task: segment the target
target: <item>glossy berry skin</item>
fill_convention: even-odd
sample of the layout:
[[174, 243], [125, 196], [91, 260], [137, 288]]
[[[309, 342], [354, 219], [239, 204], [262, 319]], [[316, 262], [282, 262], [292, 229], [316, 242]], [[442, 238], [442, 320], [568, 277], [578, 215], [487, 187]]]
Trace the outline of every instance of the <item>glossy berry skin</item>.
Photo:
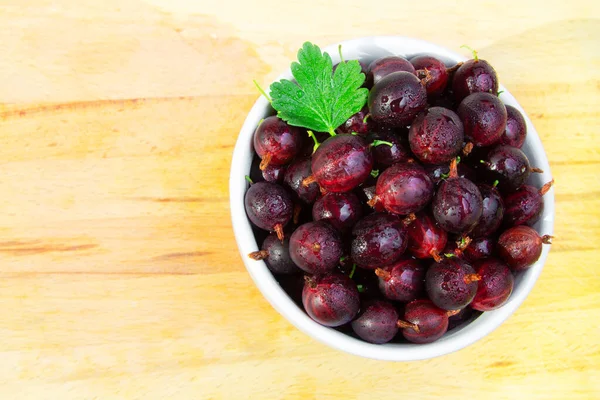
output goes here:
[[253, 142], [255, 151], [264, 162], [266, 156], [270, 157], [267, 165], [283, 165], [289, 163], [299, 152], [303, 145], [304, 137], [300, 128], [294, 127], [289, 125], [282, 120], [275, 116], [271, 116], [264, 119], [256, 129]]
[[469, 234], [471, 238], [478, 238], [488, 236], [496, 231], [500, 226], [503, 219], [505, 207], [501, 196], [498, 190], [493, 186], [485, 184], [478, 184], [477, 186], [482, 196], [483, 201], [482, 206], [482, 214], [474, 228], [473, 228]]
[[500, 258], [514, 271], [523, 271], [531, 267], [539, 258], [541, 254], [543, 244], [550, 244], [551, 237], [546, 235], [542, 237], [532, 228], [524, 225], [520, 225], [511, 228], [503, 232], [499, 237], [497, 247]]
[[381, 203], [388, 212], [401, 215], [405, 215], [417, 212], [423, 209], [431, 200], [433, 196], [434, 188], [433, 183], [423, 168], [415, 163], [397, 163], [386, 169], [378, 178], [376, 188], [376, 195]]
[[514, 147], [521, 148], [525, 141], [527, 133], [527, 127], [523, 116], [518, 109], [510, 105], [505, 105], [507, 112], [507, 119], [506, 128], [500, 139], [499, 144], [509, 145]]
[[330, 224], [324, 221], [319, 221], [315, 222], [308, 222], [298, 227], [292, 234], [290, 238], [290, 255], [295, 264], [303, 270], [311, 274], [323, 274], [331, 271], [338, 265], [339, 260], [343, 253], [343, 244], [339, 234]]
[[379, 268], [375, 271], [378, 277], [380, 291], [387, 299], [402, 302], [409, 302], [422, 296], [425, 292], [425, 276], [426, 268], [414, 259], [409, 258], [399, 260], [391, 265]]
[[354, 238], [351, 244], [351, 256], [353, 261], [360, 267], [368, 269], [375, 269], [381, 266], [392, 264], [398, 260], [406, 250], [407, 242], [407, 237], [406, 228], [401, 220], [395, 216], [382, 213], [375, 213], [365, 217], [356, 224], [352, 232]]
[[261, 161], [259, 157], [255, 156], [252, 163], [249, 176], [252, 181], [256, 183], [257, 182], [265, 181], [273, 183], [283, 183], [283, 177], [287, 167], [287, 165], [274, 165], [268, 164], [262, 171], [259, 166]]
[[327, 193], [316, 201], [313, 206], [312, 211], [313, 220], [317, 221], [322, 220], [327, 220], [333, 227], [342, 232], [350, 230], [362, 217], [363, 213], [360, 201], [354, 193], [350, 192], [344, 193]]
[[422, 162], [428, 164], [440, 164], [448, 162], [459, 154], [463, 146], [464, 136], [464, 130], [463, 125], [459, 117], [452, 111], [448, 109], [440, 107], [432, 107], [417, 116], [410, 127], [408, 136], [410, 147], [415, 156]]
[[373, 165], [373, 159], [370, 147], [366, 140], [359, 136], [348, 134], [340, 134], [331, 137], [321, 144], [313, 155], [311, 163], [311, 167], [313, 175], [322, 188], [329, 192], [347, 192], [364, 182], [370, 175]]
[[406, 305], [404, 316], [404, 320], [417, 326], [419, 330], [418, 332], [411, 328], [406, 328], [402, 329], [403, 336], [410, 342], [421, 344], [434, 342], [443, 336], [446, 332], [448, 328], [448, 319], [447, 312], [437, 307], [429, 300], [415, 300]]
[[350, 134], [354, 132], [362, 135], [366, 135], [373, 130], [372, 122], [369, 117], [365, 122], [365, 118], [369, 112], [367, 107], [365, 106], [357, 113], [351, 116], [345, 123], [338, 127], [338, 132]]
[[446, 310], [455, 310], [465, 308], [473, 299], [477, 290], [477, 282], [469, 278], [476, 273], [471, 265], [457, 257], [453, 257], [442, 260], [441, 262], [432, 264], [427, 271], [425, 280], [426, 290], [430, 299], [436, 306]]
[[455, 177], [457, 178], [449, 178], [439, 184], [438, 189], [434, 197], [432, 205], [433, 215], [438, 224], [445, 230], [452, 233], [467, 233], [474, 228], [482, 214], [483, 208], [483, 200], [480, 192], [477, 186], [466, 178]]
[[307, 204], [312, 204], [316, 200], [320, 193], [319, 185], [315, 182], [305, 186], [302, 181], [311, 175], [311, 159], [301, 159], [295, 161], [289, 165], [284, 175], [284, 184], [290, 188], [299, 200]]
[[269, 270], [275, 274], [292, 274], [301, 272], [301, 270], [295, 265], [290, 256], [289, 249], [289, 238], [285, 238], [283, 242], [278, 238], [276, 234], [270, 234], [263, 242], [261, 248], [264, 251], [268, 253], [266, 258], [264, 260]]
[[456, 100], [460, 101], [472, 93], [483, 92], [490, 94], [496, 95], [499, 87], [497, 74], [491, 65], [487, 61], [480, 59], [471, 59], [462, 64], [455, 73], [452, 82], [452, 89]]
[[473, 239], [471, 242], [462, 252], [463, 257], [469, 262], [474, 262], [486, 258], [493, 257], [496, 241], [490, 237], [483, 237], [481, 238]]
[[458, 107], [457, 112], [464, 126], [465, 137], [469, 140], [476, 146], [482, 147], [489, 146], [499, 142], [506, 127], [507, 117], [506, 107], [497, 96], [487, 93], [473, 93], [462, 100]]
[[[441, 182], [448, 177], [450, 169], [449, 164], [445, 164], [437, 165], [425, 165], [424, 167], [428, 175], [434, 184], [437, 185]], [[465, 163], [462, 162], [457, 165], [457, 173], [459, 177], [465, 178], [469, 180], [474, 182], [477, 180], [475, 171]]]
[[401, 127], [410, 125], [418, 113], [425, 110], [427, 103], [427, 93], [420, 81], [415, 75], [408, 72], [395, 72], [386, 76], [376, 83], [370, 91], [367, 104], [372, 118], [375, 122], [393, 127]]
[[438, 96], [442, 94], [446, 88], [449, 80], [449, 76], [445, 64], [440, 60], [432, 56], [423, 55], [421, 56], [414, 57], [409, 60], [416, 70], [427, 70], [431, 76], [426, 84], [427, 95], [431, 96]]
[[422, 212], [417, 214], [415, 220], [407, 227], [408, 237], [408, 245], [407, 250], [415, 257], [420, 259], [433, 258], [438, 257], [445, 247], [448, 239], [447, 234], [428, 213]]
[[499, 181], [498, 187], [503, 191], [508, 192], [516, 190], [526, 182], [531, 173], [531, 169], [529, 161], [526, 155], [519, 148], [503, 145], [495, 147], [488, 152], [484, 165], [488, 174], [491, 179], [495, 179]]
[[354, 282], [345, 275], [335, 273], [319, 276], [307, 277], [305, 283], [302, 294], [302, 303], [308, 315], [315, 321], [323, 325], [331, 327], [336, 327], [348, 323], [355, 317], [359, 310], [360, 304], [359, 293]]
[[370, 343], [381, 344], [386, 343], [394, 338], [398, 331], [397, 320], [398, 322], [398, 313], [393, 305], [384, 301], [375, 301], [370, 303], [362, 310], [357, 318], [351, 324], [353, 331], [362, 339]]
[[282, 228], [291, 220], [293, 212], [293, 206], [292, 199], [288, 192], [281, 186], [277, 184], [266, 182], [258, 182], [250, 186], [245, 196], [245, 206], [246, 212], [250, 220], [259, 228], [273, 232], [278, 224]]
[[379, 58], [371, 63], [368, 67], [368, 71], [366, 77], [366, 84], [368, 88], [372, 88], [376, 84], [383, 78], [394, 72], [406, 72], [415, 75], [416, 73], [414, 66], [409, 61], [404, 58], [396, 56], [389, 56], [387, 57]]
[[375, 165], [380, 168], [384, 168], [400, 162], [407, 162], [412, 156], [408, 144], [402, 136], [387, 132], [379, 132], [368, 135], [368, 139], [371, 143], [376, 140], [385, 141], [393, 144], [391, 146], [384, 144], [372, 147], [372, 152], [374, 159]]
[[538, 189], [530, 185], [524, 185], [515, 191], [506, 195], [505, 198], [506, 210], [504, 218], [504, 222], [506, 226], [527, 225], [531, 226], [539, 220], [544, 208], [544, 203], [543, 198]]
[[476, 273], [482, 278], [478, 283], [478, 287], [475, 297], [470, 305], [474, 309], [480, 311], [490, 311], [498, 308], [505, 304], [512, 292], [514, 284], [514, 278], [509, 268], [503, 263], [496, 259], [487, 259], [477, 262], [475, 266]]

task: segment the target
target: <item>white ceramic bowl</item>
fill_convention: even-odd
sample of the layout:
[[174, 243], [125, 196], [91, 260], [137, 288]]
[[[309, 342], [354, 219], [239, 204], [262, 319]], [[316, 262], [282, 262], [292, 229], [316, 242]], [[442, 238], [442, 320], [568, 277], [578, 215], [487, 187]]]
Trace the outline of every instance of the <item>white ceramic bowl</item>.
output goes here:
[[[244, 123], [234, 150], [230, 176], [230, 205], [234, 231], [240, 253], [248, 271], [258, 288], [275, 309], [301, 331], [330, 346], [348, 353], [379, 360], [404, 361], [427, 359], [457, 351], [488, 335], [508, 318], [519, 307], [533, 287], [541, 272], [550, 247], [545, 245], [540, 259], [529, 269], [516, 278], [514, 290], [508, 302], [499, 309], [484, 313], [474, 320], [450, 331], [437, 341], [429, 344], [371, 344], [319, 324], [310, 319], [304, 311], [295, 304], [280, 286], [263, 261], [252, 260], [246, 255], [259, 249], [244, 209], [244, 195], [249, 185], [243, 177], [249, 173], [253, 155], [252, 142], [253, 134], [260, 120], [268, 116], [271, 107], [264, 97], [260, 97], [253, 106]], [[445, 61], [449, 67], [460, 61], [466, 61], [465, 57], [428, 42], [411, 38], [378, 36], [362, 38], [341, 42], [345, 60], [357, 59], [367, 62], [386, 55], [397, 55], [408, 57], [423, 53], [434, 55]], [[504, 87], [500, 86], [500, 90], [504, 90], [500, 97], [503, 102], [514, 106], [522, 112], [526, 120], [528, 132], [526, 142], [523, 148], [533, 166], [543, 169], [544, 174], [532, 174], [530, 182], [538, 187], [551, 180], [550, 168], [542, 144], [534, 127], [524, 111], [514, 98]], [[554, 192], [552, 188], [544, 197], [545, 205], [543, 215], [534, 228], [541, 234], [552, 234], [554, 215]], [[322, 49], [330, 54], [334, 64], [340, 61], [338, 54], [338, 43]], [[290, 69], [277, 78], [292, 78]]]

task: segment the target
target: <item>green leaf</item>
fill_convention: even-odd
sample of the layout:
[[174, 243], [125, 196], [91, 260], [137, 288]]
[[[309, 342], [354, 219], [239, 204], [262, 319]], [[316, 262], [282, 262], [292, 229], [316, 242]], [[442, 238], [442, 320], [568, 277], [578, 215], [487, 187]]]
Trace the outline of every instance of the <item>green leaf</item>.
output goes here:
[[292, 62], [291, 69], [296, 82], [284, 79], [273, 83], [270, 87], [273, 108], [277, 111], [279, 117], [291, 125], [302, 127], [319, 132], [328, 132], [335, 136], [334, 130], [342, 124], [365, 105], [369, 90], [361, 87], [366, 77], [361, 72], [360, 64], [356, 60], [340, 63], [334, 72], [332, 72], [332, 62], [328, 53], [322, 53], [319, 47], [306, 41], [298, 53], [298, 62]]

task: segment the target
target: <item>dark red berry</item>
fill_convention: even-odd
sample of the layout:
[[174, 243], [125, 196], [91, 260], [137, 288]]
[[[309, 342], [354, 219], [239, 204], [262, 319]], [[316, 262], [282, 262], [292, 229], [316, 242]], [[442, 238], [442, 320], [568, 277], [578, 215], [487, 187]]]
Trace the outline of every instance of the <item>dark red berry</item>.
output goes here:
[[432, 264], [427, 271], [425, 280], [426, 290], [429, 297], [434, 304], [439, 307], [446, 310], [456, 310], [466, 307], [473, 299], [477, 290], [477, 281], [480, 279], [470, 264], [456, 257], [443, 259], [441, 262]]
[[530, 185], [524, 185], [515, 191], [506, 195], [504, 199], [506, 208], [504, 218], [504, 222], [507, 226], [526, 225], [530, 226], [534, 224], [539, 220], [544, 208], [544, 204], [543, 195], [549, 190], [554, 181], [551, 181], [538, 190], [538, 189]]
[[449, 79], [449, 75], [445, 64], [440, 60], [432, 56], [422, 55], [411, 58], [410, 61], [416, 70], [427, 70], [427, 72], [430, 76], [426, 83], [426, 88], [428, 96], [438, 96], [442, 94], [446, 88]]
[[512, 292], [514, 284], [514, 278], [509, 268], [504, 264], [498, 260], [494, 259], [487, 259], [475, 263], [475, 269], [477, 274], [480, 278], [477, 290], [475, 297], [470, 305], [473, 309], [481, 311], [490, 311], [498, 308], [505, 304]]
[[411, 125], [409, 131], [409, 142], [411, 150], [418, 159], [424, 163], [429, 164], [440, 164], [448, 162], [459, 154], [462, 148], [464, 139], [464, 132], [463, 125], [459, 117], [453, 111], [440, 107], [432, 107], [417, 116]]
[[388, 132], [379, 132], [369, 135], [368, 140], [372, 143], [377, 140], [392, 143], [392, 146], [384, 144], [372, 147], [372, 152], [375, 164], [380, 168], [383, 167], [387, 167], [396, 163], [408, 161], [412, 155], [410, 152], [407, 141], [402, 136]]
[[408, 341], [421, 344], [434, 342], [445, 334], [448, 328], [448, 318], [447, 311], [441, 309], [437, 307], [429, 300], [414, 300], [406, 305], [404, 316], [404, 321], [398, 321], [398, 325], [402, 330], [402, 334]]
[[288, 186], [303, 203], [312, 204], [320, 194], [319, 185], [315, 182], [305, 185], [303, 183], [305, 179], [311, 176], [311, 159], [301, 159], [295, 161], [288, 166], [284, 176], [284, 184]]
[[410, 125], [417, 114], [425, 109], [427, 104], [427, 93], [422, 83], [415, 75], [408, 72], [395, 72], [388, 75], [375, 84], [368, 97], [368, 105], [371, 116], [375, 122], [394, 127], [401, 127]]
[[276, 274], [293, 274], [301, 271], [294, 263], [290, 257], [289, 248], [289, 239], [285, 238], [283, 242], [278, 238], [276, 234], [270, 234], [263, 242], [260, 251], [254, 252], [249, 254], [249, 257], [255, 260], [264, 260], [270, 271]]
[[404, 58], [396, 56], [389, 56], [380, 58], [372, 62], [368, 67], [368, 71], [366, 77], [366, 87], [371, 88], [383, 78], [394, 72], [406, 72], [415, 75], [416, 73], [414, 66], [409, 61]]
[[507, 117], [506, 107], [499, 98], [495, 95], [487, 93], [474, 93], [463, 99], [458, 108], [457, 112], [464, 126], [465, 137], [471, 141], [476, 146], [484, 147], [498, 143], [506, 127]]
[[496, 95], [499, 87], [497, 74], [492, 66], [487, 61], [476, 58], [467, 61], [462, 64], [455, 73], [452, 82], [452, 89], [456, 100], [460, 101], [472, 93], [483, 92], [490, 94]]
[[317, 322], [325, 326], [334, 327], [348, 323], [355, 317], [359, 310], [360, 304], [359, 294], [355, 284], [351, 279], [344, 275], [335, 273], [321, 276], [306, 277], [304, 288], [302, 294], [302, 303], [308, 315]]
[[467, 179], [458, 177], [457, 175], [456, 160], [453, 160], [451, 164], [450, 177], [439, 184], [438, 189], [434, 197], [432, 205], [433, 215], [435, 219], [442, 228], [449, 232], [456, 233], [468, 233], [477, 223], [482, 214], [483, 204], [483, 200], [480, 192], [476, 185]]
[[417, 214], [415, 220], [407, 227], [408, 237], [408, 245], [407, 249], [414, 257], [422, 259], [429, 258], [433, 258], [437, 261], [441, 261], [440, 254], [447, 244], [447, 234], [428, 213], [422, 212]]
[[327, 193], [315, 202], [312, 209], [312, 216], [315, 221], [326, 220], [333, 226], [341, 232], [348, 231], [361, 219], [363, 214], [362, 210], [362, 206], [357, 196], [350, 191], [345, 193]]
[[[314, 179], [328, 192], [344, 192], [349, 191], [364, 182], [370, 175], [373, 164], [373, 159], [370, 147], [366, 140], [359, 136], [348, 134], [339, 134], [328, 139], [320, 145], [312, 157], [311, 166]], [[310, 180], [305, 180], [304, 185], [311, 184]]]
[[258, 182], [265, 181], [273, 183], [283, 183], [283, 177], [287, 167], [287, 165], [274, 165], [270, 164], [263, 170], [259, 169], [259, 165], [261, 161], [259, 157], [255, 156], [251, 165], [249, 177], [254, 183]]
[[527, 156], [519, 148], [503, 145], [495, 147], [489, 151], [483, 164], [490, 178], [500, 181], [498, 187], [503, 191], [509, 192], [517, 189], [523, 185], [529, 177], [532, 171], [539, 172], [539, 170], [531, 168]]
[[431, 200], [433, 196], [434, 188], [433, 183], [423, 168], [415, 163], [399, 163], [393, 165], [385, 170], [378, 178], [376, 188], [376, 197], [368, 204], [373, 205], [380, 201], [387, 211], [395, 214], [406, 215], [411, 213], [415, 213], [423, 209]]
[[524, 225], [520, 225], [509, 229], [502, 233], [498, 240], [498, 252], [503, 261], [514, 271], [522, 271], [531, 267], [539, 258], [541, 254], [543, 244], [551, 244], [552, 236], [548, 235], [541, 236], [532, 228]]
[[507, 119], [506, 128], [501, 137], [499, 144], [509, 145], [514, 147], [521, 148], [525, 142], [527, 131], [527, 127], [523, 116], [518, 109], [510, 105], [505, 105], [507, 112]]
[[416, 299], [425, 293], [425, 283], [424, 283], [426, 268], [420, 264], [417, 260], [411, 259], [402, 259], [388, 266], [377, 268], [375, 272], [379, 279], [379, 287], [381, 292], [387, 299], [402, 302], [408, 302]]
[[383, 265], [388, 265], [397, 261], [405, 251], [407, 244], [407, 237], [406, 228], [402, 220], [395, 216], [381, 213], [376, 213], [365, 217], [356, 224], [352, 232], [354, 238], [351, 244], [351, 257], [358, 266], [368, 269], [375, 269]]
[[300, 128], [294, 127], [289, 125], [282, 120], [275, 116], [271, 116], [264, 119], [257, 128], [254, 135], [254, 149], [262, 161], [260, 165], [262, 171], [269, 165], [283, 165], [289, 163], [299, 152], [303, 145], [304, 137]]
[[357, 133], [363, 135], [367, 134], [373, 130], [372, 121], [370, 121], [370, 117], [367, 117], [369, 111], [367, 106], [365, 106], [357, 113], [353, 115], [343, 124], [337, 129], [341, 133], [348, 133], [346, 134]]
[[470, 262], [474, 262], [482, 259], [491, 257], [493, 255], [496, 242], [490, 237], [484, 237], [480, 238], [474, 239], [462, 250], [462, 254], [466, 260]]
[[337, 231], [328, 223], [324, 221], [317, 221], [304, 224], [298, 227], [292, 234], [290, 238], [290, 255], [295, 264], [303, 270], [312, 274], [322, 274], [333, 270], [338, 265], [339, 260], [343, 253], [343, 243]]
[[260, 228], [269, 231], [275, 231], [280, 239], [283, 240], [283, 229], [292, 218], [293, 210], [293, 203], [290, 195], [283, 187], [273, 183], [265, 182], [258, 182], [250, 186], [245, 196], [245, 206], [246, 212], [251, 222]]
[[370, 343], [381, 344], [389, 342], [397, 334], [398, 330], [397, 321], [398, 323], [398, 314], [394, 306], [387, 302], [383, 301], [374, 301], [366, 306], [355, 320], [351, 324], [353, 331], [362, 339]]
[[482, 214], [474, 228], [473, 228], [469, 234], [473, 238], [478, 238], [488, 236], [496, 231], [502, 223], [505, 208], [504, 203], [500, 194], [496, 188], [490, 185], [484, 184], [478, 184], [477, 186], [482, 196], [483, 202]]

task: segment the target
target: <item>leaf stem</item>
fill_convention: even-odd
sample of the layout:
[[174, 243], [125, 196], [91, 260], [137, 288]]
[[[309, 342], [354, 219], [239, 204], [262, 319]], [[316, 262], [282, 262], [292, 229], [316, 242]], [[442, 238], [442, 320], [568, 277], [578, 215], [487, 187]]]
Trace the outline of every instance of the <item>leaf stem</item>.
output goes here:
[[256, 80], [253, 80], [253, 82], [256, 87], [261, 94], [272, 104], [272, 100], [270, 96], [263, 90]]
[[334, 127], [329, 127], [328, 134], [329, 132], [330, 136], [336, 136], [336, 134], [333, 128]]

